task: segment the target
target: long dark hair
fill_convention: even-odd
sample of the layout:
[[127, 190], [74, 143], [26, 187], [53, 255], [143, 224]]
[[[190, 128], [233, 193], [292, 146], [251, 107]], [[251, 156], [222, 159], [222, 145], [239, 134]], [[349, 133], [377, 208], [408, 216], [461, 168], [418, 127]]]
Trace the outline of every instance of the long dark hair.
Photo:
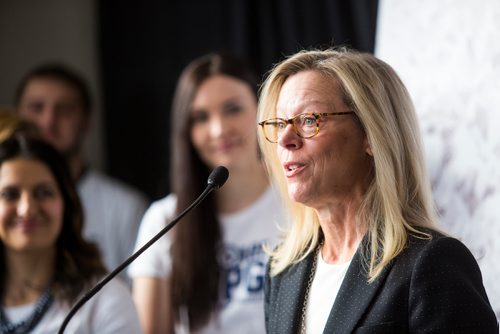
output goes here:
[[[218, 307], [220, 285], [222, 276], [218, 258], [221, 245], [222, 231], [216, 216], [215, 198], [211, 194], [198, 208], [185, 217], [183, 222], [176, 227], [171, 253], [173, 261], [171, 287], [171, 299], [173, 314], [177, 319], [179, 307], [187, 307], [191, 328], [196, 329], [206, 324], [212, 311]], [[204, 190], [210, 169], [200, 158], [190, 140], [192, 102], [199, 87], [206, 79], [214, 75], [221, 74], [233, 77], [247, 83], [254, 92], [257, 99], [258, 78], [250, 67], [242, 60], [226, 54], [219, 53], [206, 55], [191, 62], [184, 70], [179, 79], [174, 97], [171, 119], [172, 133], [171, 187], [177, 198], [177, 211], [183, 210]]]
[[[41, 140], [22, 135], [17, 133], [15, 136], [0, 143], [0, 167], [6, 161], [22, 157], [36, 160], [48, 167], [56, 181], [62, 195], [64, 206], [63, 223], [61, 231], [56, 241], [56, 257], [53, 271], [52, 290], [57, 299], [66, 301], [70, 304], [75, 301], [79, 294], [91, 285], [96, 279], [105, 274], [106, 270], [102, 262], [99, 251], [95, 245], [84, 240], [82, 235], [83, 219], [83, 211], [72, 179], [65, 160], [55, 149]], [[0, 240], [0, 296], [4, 297], [7, 269], [5, 259], [5, 245]]]

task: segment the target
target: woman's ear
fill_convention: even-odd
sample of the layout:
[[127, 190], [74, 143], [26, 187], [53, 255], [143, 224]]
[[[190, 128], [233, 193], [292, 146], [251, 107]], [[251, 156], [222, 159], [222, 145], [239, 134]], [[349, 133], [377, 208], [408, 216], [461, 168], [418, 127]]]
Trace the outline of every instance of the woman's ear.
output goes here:
[[365, 146], [365, 151], [369, 156], [373, 157], [373, 154], [371, 146], [369, 142], [368, 141], [367, 137], [365, 137], [365, 144], [364, 142]]

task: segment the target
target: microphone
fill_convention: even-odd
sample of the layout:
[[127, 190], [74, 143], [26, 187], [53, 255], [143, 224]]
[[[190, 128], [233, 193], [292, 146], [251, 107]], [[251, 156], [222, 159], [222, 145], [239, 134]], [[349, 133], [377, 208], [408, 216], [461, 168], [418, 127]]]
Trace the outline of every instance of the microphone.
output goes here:
[[227, 181], [229, 174], [229, 172], [226, 167], [222, 166], [217, 166], [211, 173], [208, 178], [207, 182], [208, 186], [212, 186], [213, 188], [218, 189]]
[[90, 299], [98, 292], [112, 279], [139, 256], [173, 227], [190, 211], [197, 206], [215, 189], [222, 187], [227, 180], [229, 175], [227, 168], [223, 166], [218, 166], [212, 171], [207, 180], [207, 186], [200, 196], [188, 207], [184, 210], [143, 246], [134, 253], [115, 269], [107, 275], [90, 290], [77, 301], [65, 318], [57, 334], [63, 334], [67, 325], [76, 312]]

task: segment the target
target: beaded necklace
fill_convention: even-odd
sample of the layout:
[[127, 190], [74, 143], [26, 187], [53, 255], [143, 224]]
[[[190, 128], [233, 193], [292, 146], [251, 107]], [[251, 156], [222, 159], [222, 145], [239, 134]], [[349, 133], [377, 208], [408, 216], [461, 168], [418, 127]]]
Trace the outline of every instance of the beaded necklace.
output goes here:
[[314, 277], [317, 265], [317, 261], [318, 257], [320, 254], [321, 248], [323, 244], [323, 241], [321, 241], [318, 246], [314, 256], [311, 270], [309, 276], [306, 288], [303, 305], [302, 307], [301, 324], [301, 334], [306, 334], [306, 312], [309, 296], [310, 291]]
[[14, 324], [9, 321], [4, 313], [3, 308], [0, 307], [0, 333], [5, 334], [15, 334], [28, 333], [35, 328], [49, 308], [55, 299], [49, 289], [46, 289], [42, 294], [36, 303], [34, 311], [24, 320], [20, 322]]

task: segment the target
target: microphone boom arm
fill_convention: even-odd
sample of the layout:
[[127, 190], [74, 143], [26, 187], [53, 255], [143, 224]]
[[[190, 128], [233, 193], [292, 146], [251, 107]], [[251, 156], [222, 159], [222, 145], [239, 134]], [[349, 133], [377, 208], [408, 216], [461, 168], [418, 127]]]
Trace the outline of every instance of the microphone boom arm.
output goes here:
[[[208, 196], [213, 190], [221, 187], [227, 179], [227, 168], [220, 166], [215, 169], [209, 178], [208, 184], [203, 192], [190, 206], [185, 209], [159, 232], [149, 241], [128, 258], [119, 266], [107, 275], [90, 290], [77, 301], [65, 318], [57, 334], [63, 334], [67, 325], [73, 316], [83, 305], [106, 285], [110, 281], [154, 243], [172, 228], [190, 211]], [[219, 180], [221, 172], [223, 173], [222, 180]]]

